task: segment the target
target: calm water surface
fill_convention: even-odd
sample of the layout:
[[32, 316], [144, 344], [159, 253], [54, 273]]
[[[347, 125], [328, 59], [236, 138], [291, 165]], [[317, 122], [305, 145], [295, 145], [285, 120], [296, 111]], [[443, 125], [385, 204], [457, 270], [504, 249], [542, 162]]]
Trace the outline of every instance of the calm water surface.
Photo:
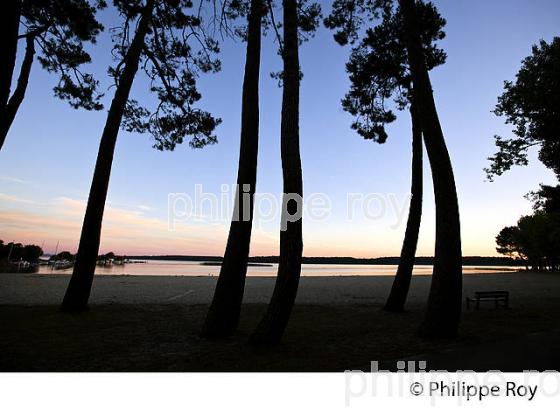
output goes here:
[[[122, 265], [116, 265], [108, 267], [96, 267], [96, 275], [139, 275], [172, 276], [218, 276], [220, 267], [203, 265], [199, 262], [179, 261], [165, 261], [151, 260], [144, 263], [133, 263]], [[302, 264], [302, 276], [376, 276], [395, 275], [397, 265], [349, 265], [327, 264]], [[508, 266], [470, 266], [462, 268], [465, 274], [482, 273], [492, 273], [508, 271], [514, 271], [518, 268]], [[277, 270], [277, 263], [269, 266], [248, 266], [248, 276], [276, 276]], [[70, 274], [72, 269], [54, 270], [47, 266], [40, 266], [39, 273], [45, 274]], [[429, 275], [432, 271], [432, 265], [420, 265], [414, 267], [413, 275]]]

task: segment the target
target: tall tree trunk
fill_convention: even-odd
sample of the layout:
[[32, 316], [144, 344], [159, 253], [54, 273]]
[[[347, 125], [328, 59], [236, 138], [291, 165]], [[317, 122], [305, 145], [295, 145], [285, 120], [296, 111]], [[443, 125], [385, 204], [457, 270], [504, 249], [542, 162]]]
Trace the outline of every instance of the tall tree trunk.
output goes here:
[[436, 237], [433, 275], [426, 314], [421, 329], [421, 334], [428, 337], [454, 337], [457, 332], [461, 314], [462, 296], [462, 264], [459, 208], [453, 171], [434, 101], [430, 80], [420, 39], [414, 0], [399, 0], [404, 19], [406, 43], [413, 83], [413, 97], [418, 109], [424, 139], [432, 171], [436, 209]]
[[0, 120], [0, 149], [2, 148], [9, 130], [14, 120], [18, 110], [25, 96], [35, 52], [35, 36], [29, 34], [26, 38], [26, 48], [19, 75], [16, 88], [13, 94], [4, 108]]
[[62, 311], [78, 311], [87, 309], [87, 305], [93, 281], [95, 268], [99, 249], [103, 216], [115, 147], [123, 114], [138, 66], [144, 43], [145, 36], [149, 28], [149, 23], [155, 0], [148, 0], [143, 12], [134, 37], [125, 57], [125, 63], [123, 71], [119, 78], [118, 85], [108, 113], [100, 144], [93, 178], [83, 223], [77, 256], [72, 275], [61, 306]]
[[[19, 24], [21, 14], [22, 0], [10, 0], [3, 5], [0, 20], [0, 28], [1, 32], [0, 39], [0, 48], [2, 55], [2, 62], [0, 65], [0, 123], [4, 123], [4, 119], [7, 113], [7, 106], [11, 88], [12, 79], [16, 61]], [[0, 134], [0, 150], [4, 142], [5, 135]]]
[[[303, 184], [299, 144], [299, 96], [300, 78], [298, 48], [298, 19], [297, 0], [283, 0], [283, 20], [284, 26], [283, 59], [284, 64], [283, 79], [283, 91], [281, 129], [281, 153], [283, 176], [283, 187], [285, 208], [290, 215], [295, 215], [298, 210], [298, 205], [293, 199], [288, 201], [287, 195], [297, 195], [303, 199]], [[290, 316], [295, 300], [300, 276], [303, 247], [302, 232], [302, 221], [301, 217], [295, 219], [287, 218], [283, 213], [282, 217], [285, 230], [280, 231], [280, 254], [277, 278], [273, 294], [266, 313], [250, 339], [253, 344], [274, 344], [280, 342]]]
[[[202, 337], [225, 337], [234, 333], [238, 325], [241, 306], [244, 290], [250, 246], [253, 217], [254, 198], [257, 176], [258, 142], [259, 136], [259, 88], [261, 37], [261, 29], [263, 9], [262, 0], [252, 0], [250, 13], [248, 17], [248, 30], [244, 79], [243, 84], [240, 149], [237, 180], [236, 200], [227, 243], [221, 268], [212, 303], [208, 312], [202, 331]], [[249, 202], [243, 199], [248, 196]]]
[[392, 288], [384, 309], [393, 312], [399, 312], [403, 311], [407, 297], [411, 280], [417, 246], [422, 213], [423, 181], [423, 152], [422, 133], [416, 107], [412, 104], [410, 111], [412, 123], [412, 166], [411, 189], [411, 201], [406, 229], [400, 256], [399, 264]]

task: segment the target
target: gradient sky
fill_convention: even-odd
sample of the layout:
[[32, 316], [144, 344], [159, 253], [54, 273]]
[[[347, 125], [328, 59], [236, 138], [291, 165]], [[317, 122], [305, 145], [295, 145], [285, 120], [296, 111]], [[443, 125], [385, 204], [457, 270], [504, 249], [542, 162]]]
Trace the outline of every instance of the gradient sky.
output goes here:
[[[509, 136], [509, 127], [491, 113], [505, 80], [514, 78], [522, 60], [540, 38], [549, 41], [560, 32], [560, 3], [556, 0], [443, 0], [434, 2], [447, 20], [446, 38], [441, 44], [448, 54], [448, 62], [431, 73], [437, 106], [456, 174], [462, 225], [463, 251], [464, 255], [495, 255], [494, 237], [504, 225], [514, 224], [521, 215], [530, 212], [530, 203], [522, 197], [541, 183], [554, 183], [555, 177], [532, 156], [529, 167], [518, 167], [491, 183], [485, 181], [486, 158], [495, 151], [492, 135]], [[347, 193], [376, 193], [405, 207], [410, 185], [410, 121], [407, 113], [401, 113], [396, 123], [389, 128], [389, 140], [383, 146], [362, 139], [349, 128], [352, 118], [340, 108], [340, 101], [349, 86], [344, 68], [350, 50], [336, 45], [329, 30], [321, 27], [315, 38], [299, 49], [304, 78], [301, 89], [301, 151], [306, 199], [311, 193], [324, 193], [331, 199], [331, 216], [321, 221], [304, 220], [304, 254], [308, 256], [345, 256], [368, 257], [398, 255], [406, 222], [406, 208], [400, 224], [388, 201], [384, 216], [373, 220], [357, 210], [350, 221], [347, 216]], [[227, 40], [222, 44], [222, 72], [199, 79], [203, 98], [200, 106], [224, 119], [218, 130], [219, 144], [196, 151], [181, 145], [173, 153], [153, 150], [151, 137], [121, 132], [116, 151], [103, 230], [101, 250], [129, 254], [171, 254], [222, 255], [230, 218], [209, 219], [209, 210], [202, 207], [197, 217], [177, 223], [175, 231], [168, 230], [168, 194], [176, 193], [194, 194], [196, 184], [201, 184], [204, 192], [220, 194], [223, 185], [235, 184], [238, 155], [241, 90], [244, 62], [244, 43]], [[55, 78], [34, 65], [27, 95], [0, 155], [0, 239], [43, 245], [51, 253], [59, 240], [60, 248], [75, 252], [106, 112], [75, 111], [51, 95]], [[261, 128], [257, 192], [279, 195], [282, 189], [279, 144], [281, 91], [268, 74], [282, 67], [271, 35], [263, 43], [261, 90]], [[425, 200], [418, 255], [433, 255], [434, 211], [431, 176], [426, 165]], [[278, 255], [278, 219], [259, 223], [253, 234], [252, 255]], [[89, 67], [106, 87], [111, 83], [106, 75], [110, 44], [107, 30], [92, 51], [94, 63]], [[135, 99], [143, 101], [151, 99], [140, 76], [131, 91]], [[117, 17], [107, 10], [99, 18], [109, 28]], [[374, 202], [369, 211], [380, 213], [380, 203]], [[330, 10], [330, 2], [321, 2], [325, 14]], [[107, 103], [113, 90], [106, 90]]]

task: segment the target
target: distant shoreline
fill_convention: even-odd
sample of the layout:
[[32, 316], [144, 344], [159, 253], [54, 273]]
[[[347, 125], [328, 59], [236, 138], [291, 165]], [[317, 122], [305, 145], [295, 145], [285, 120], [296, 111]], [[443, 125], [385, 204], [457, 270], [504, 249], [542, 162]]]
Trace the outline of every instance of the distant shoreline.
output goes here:
[[[399, 257], [360, 258], [348, 257], [303, 257], [302, 264], [326, 264], [349, 265], [398, 265]], [[183, 255], [146, 255], [142, 256], [127, 256], [127, 259], [134, 260], [151, 260], [180, 261], [201, 262], [219, 264], [224, 259], [220, 256], [205, 256]], [[510, 258], [504, 257], [472, 256], [464, 256], [462, 262], [462, 266], [508, 266], [519, 267], [524, 265], [521, 262]], [[271, 264], [278, 263], [279, 256], [254, 256], [249, 258], [249, 262], [253, 264]], [[434, 257], [417, 257], [415, 260], [415, 265], [433, 265]]]
[[[199, 263], [201, 264], [199, 265], [206, 266], [221, 266], [223, 262], [219, 261], [204, 261]], [[269, 263], [253, 263], [249, 262], [246, 266], [261, 267], [272, 267], [273, 265]]]

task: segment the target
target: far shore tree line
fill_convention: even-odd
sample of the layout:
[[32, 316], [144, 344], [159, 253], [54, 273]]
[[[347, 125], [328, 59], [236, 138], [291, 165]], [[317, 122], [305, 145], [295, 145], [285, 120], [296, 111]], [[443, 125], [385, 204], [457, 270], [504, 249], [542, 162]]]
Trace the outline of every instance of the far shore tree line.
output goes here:
[[[123, 255], [117, 255], [113, 252], [109, 252], [107, 253], [98, 255], [97, 260], [98, 263], [102, 262], [105, 263], [111, 261], [123, 261], [127, 259], [127, 257]], [[73, 253], [67, 251], [63, 251], [55, 255], [52, 255], [50, 259], [52, 261], [62, 261], [75, 262], [76, 258], [76, 254], [71, 254]]]
[[[346, 68], [350, 79], [350, 89], [342, 101], [342, 108], [354, 117], [352, 128], [360, 137], [382, 144], [389, 138], [385, 126], [396, 120], [399, 112], [408, 111], [411, 122], [411, 204], [397, 272], [384, 309], [398, 314], [404, 310], [412, 275], [422, 214], [424, 146], [427, 152], [435, 198], [435, 242], [432, 281], [423, 321], [418, 332], [424, 337], [453, 338], [458, 332], [462, 307], [462, 258], [459, 207], [452, 165], [432, 90], [429, 71], [445, 63], [446, 53], [438, 47], [446, 22], [432, 3], [424, 0], [334, 0], [329, 15], [324, 18], [320, 5], [309, 0], [198, 0], [114, 0], [111, 5], [118, 18], [111, 30], [113, 63], [108, 70], [112, 95], [100, 143], [72, 275], [60, 309], [64, 312], [87, 310], [100, 244], [104, 211], [119, 130], [152, 135], [155, 149], [171, 151], [186, 141], [194, 149], [217, 143], [216, 130], [222, 121], [199, 107], [202, 96], [196, 87], [198, 77], [220, 71], [220, 41], [236, 38], [246, 42], [246, 56], [242, 89], [239, 161], [237, 171], [237, 186], [249, 186], [250, 201], [236, 201], [236, 214], [250, 215], [250, 219], [232, 220], [216, 289], [201, 334], [208, 338], [228, 338], [236, 332], [241, 312], [252, 231], [253, 198], [256, 191], [259, 132], [259, 91], [262, 36], [271, 35], [284, 68], [272, 76], [282, 88], [280, 143], [284, 194], [304, 195], [300, 153], [300, 84], [304, 76], [299, 63], [300, 45], [311, 39], [322, 21], [339, 45], [352, 47]], [[0, 75], [1, 123], [6, 132], [0, 142], [0, 149], [24, 96], [31, 64], [36, 57], [44, 68], [59, 77], [54, 94], [76, 108], [99, 110], [104, 108], [98, 81], [81, 68], [92, 60], [84, 46], [94, 42], [104, 27], [96, 20], [98, 11], [110, 6], [104, 0], [17, 0], [9, 2], [2, 16], [4, 34], [1, 39], [6, 54]], [[497, 175], [515, 164], [526, 163], [526, 150], [533, 145], [541, 145], [541, 160], [558, 172], [558, 108], [558, 55], [552, 64], [553, 76], [532, 78], [551, 96], [542, 110], [537, 99], [516, 89], [512, 83], [506, 83], [506, 91], [495, 112], [516, 126], [514, 140], [495, 139], [500, 151], [491, 160], [490, 173]], [[298, 289], [303, 254], [302, 219], [283, 222], [286, 229], [281, 231], [277, 280], [268, 308], [249, 340], [255, 345], [272, 345], [280, 341], [288, 323]], [[133, 82], [140, 75], [157, 102], [153, 105], [133, 99]], [[14, 89], [12, 82], [17, 49], [25, 44], [25, 54]], [[288, 212], [293, 215], [298, 209], [294, 200], [284, 200]], [[540, 48], [557, 50], [558, 38], [550, 45], [542, 42]], [[519, 108], [528, 101], [527, 112], [519, 115]]]
[[[34, 244], [26, 244], [10, 242], [6, 243], [2, 240], [0, 240], [0, 264], [5, 265], [16, 262], [27, 262], [33, 264], [38, 263], [40, 258], [45, 255], [41, 246]], [[75, 262], [76, 255], [68, 251], [62, 251], [51, 255], [46, 255], [44, 259], [48, 256], [48, 260], [53, 262], [58, 261], [62, 261]], [[109, 253], [99, 255], [97, 259], [99, 261], [123, 261], [127, 259], [127, 256], [121, 255], [117, 255], [113, 252], [107, 252]]]
[[6, 244], [3, 240], [0, 240], [0, 262], [4, 264], [13, 261], [23, 261], [32, 263], [37, 262], [39, 258], [43, 255], [43, 251], [41, 247], [37, 245], [31, 244], [23, 245], [25, 244], [11, 242]]

